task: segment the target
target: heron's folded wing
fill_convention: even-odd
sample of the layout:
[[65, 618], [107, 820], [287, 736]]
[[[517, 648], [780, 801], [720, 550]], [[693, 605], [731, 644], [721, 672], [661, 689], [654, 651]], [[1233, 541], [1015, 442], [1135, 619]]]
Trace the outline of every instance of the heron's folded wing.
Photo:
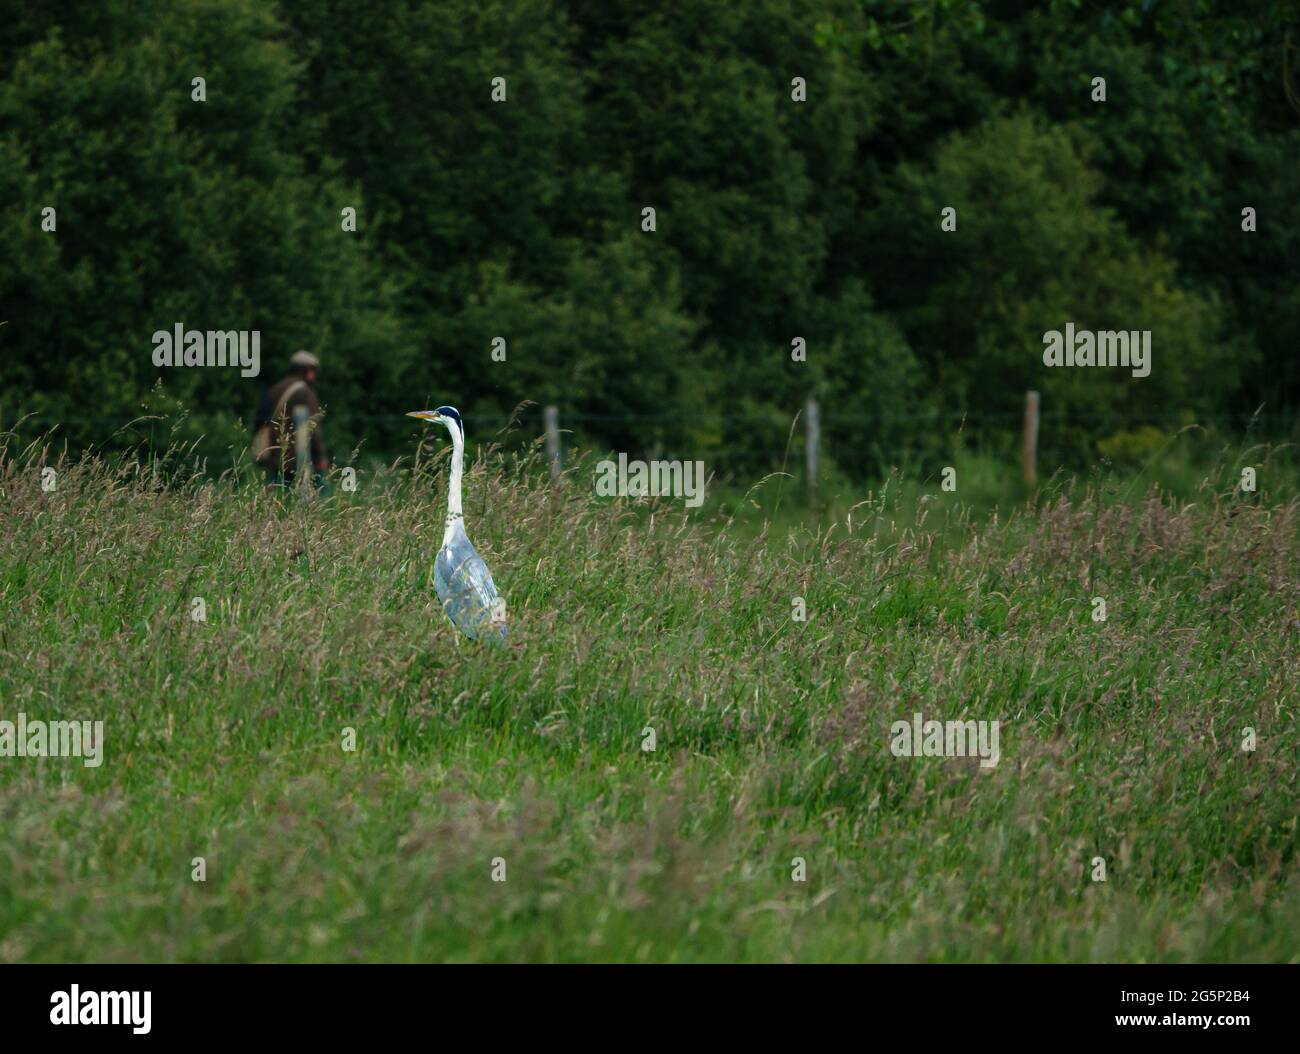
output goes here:
[[440, 551], [435, 564], [435, 583], [438, 594], [448, 615], [455, 624], [471, 636], [475, 636], [479, 625], [491, 619], [493, 605], [499, 595], [488, 568], [468, 539], [457, 539]]

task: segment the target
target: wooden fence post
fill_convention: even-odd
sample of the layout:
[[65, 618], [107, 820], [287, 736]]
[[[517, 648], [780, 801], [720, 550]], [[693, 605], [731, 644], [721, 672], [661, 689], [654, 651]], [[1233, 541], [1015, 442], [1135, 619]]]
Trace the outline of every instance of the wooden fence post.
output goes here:
[[819, 406], [815, 398], [810, 396], [807, 400], [805, 411], [806, 435], [806, 468], [809, 508], [816, 508], [817, 492], [818, 462], [820, 431]]
[[1024, 480], [1031, 489], [1037, 486], [1037, 451], [1039, 420], [1039, 394], [1036, 390], [1026, 391], [1023, 444], [1023, 464]]
[[553, 405], [547, 405], [544, 410], [545, 428], [545, 443], [547, 456], [549, 461], [551, 478], [553, 483], [558, 483], [560, 479], [561, 467], [561, 457], [560, 438], [558, 424], [558, 408]]
[[309, 422], [310, 412], [307, 406], [299, 404], [293, 410], [295, 454], [295, 487], [304, 497], [311, 493], [314, 467], [310, 457], [310, 427]]

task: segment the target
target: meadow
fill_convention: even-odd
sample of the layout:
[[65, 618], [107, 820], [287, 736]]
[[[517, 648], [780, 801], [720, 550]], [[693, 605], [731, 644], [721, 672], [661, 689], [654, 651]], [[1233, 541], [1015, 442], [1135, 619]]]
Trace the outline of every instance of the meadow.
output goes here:
[[[1258, 450], [1259, 490], [1244, 492], [1232, 457], [1171, 490], [1153, 472], [1049, 482], [992, 507], [906, 479], [837, 499], [809, 518], [780, 480], [696, 511], [676, 503], [598, 499], [580, 464], [554, 489], [535, 461], [482, 450], [467, 473], [466, 523], [507, 601], [512, 638], [504, 649], [459, 643], [432, 596], [432, 562], [442, 534], [445, 456], [432, 444], [323, 501], [284, 501], [244, 474], [163, 478], [134, 458], [74, 458], [0, 439], [0, 718], [104, 720], [104, 760], [0, 757], [0, 961], [1300, 961], [1296, 683], [1300, 682], [1300, 501]], [[891, 755], [890, 725], [915, 715], [1000, 721], [1001, 762]], [[56, 488], [42, 490], [41, 466], [56, 468]]]

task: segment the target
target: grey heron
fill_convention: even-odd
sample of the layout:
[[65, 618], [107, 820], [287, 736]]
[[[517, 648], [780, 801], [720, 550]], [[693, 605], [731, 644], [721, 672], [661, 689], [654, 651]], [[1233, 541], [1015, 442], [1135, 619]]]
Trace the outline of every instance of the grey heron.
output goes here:
[[435, 560], [435, 588], [444, 610], [453, 624], [470, 638], [503, 642], [507, 636], [504, 613], [494, 581], [485, 563], [470, 541], [465, 530], [462, 506], [462, 483], [464, 452], [464, 433], [461, 415], [454, 407], [442, 406], [434, 410], [409, 412], [407, 416], [446, 427], [452, 442], [452, 453], [445, 527], [442, 543]]

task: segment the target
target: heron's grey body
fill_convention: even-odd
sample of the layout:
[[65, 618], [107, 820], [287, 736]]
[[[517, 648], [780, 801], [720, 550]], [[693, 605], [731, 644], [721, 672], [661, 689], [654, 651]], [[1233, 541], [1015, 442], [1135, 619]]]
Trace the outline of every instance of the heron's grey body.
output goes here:
[[435, 589], [444, 609], [453, 624], [474, 640], [480, 637], [504, 639], [508, 633], [504, 622], [493, 622], [494, 607], [498, 598], [498, 592], [489, 570], [465, 533], [462, 519], [458, 518], [449, 525], [435, 562]]
[[465, 530], [462, 511], [463, 429], [459, 412], [445, 405], [434, 411], [421, 411], [408, 414], [433, 423], [441, 423], [448, 429], [453, 445], [448, 492], [448, 510], [443, 540], [435, 560], [435, 589], [445, 612], [453, 624], [470, 638], [501, 642], [508, 636], [503, 611], [498, 611], [498, 592], [487, 566], [470, 541]]

